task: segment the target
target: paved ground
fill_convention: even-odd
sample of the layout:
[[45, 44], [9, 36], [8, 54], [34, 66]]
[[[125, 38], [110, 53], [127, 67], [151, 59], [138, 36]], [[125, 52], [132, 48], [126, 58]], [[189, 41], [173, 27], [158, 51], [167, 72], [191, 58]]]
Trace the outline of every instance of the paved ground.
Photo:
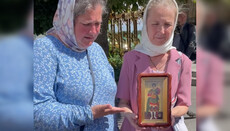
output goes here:
[[[189, 118], [187, 115], [183, 116], [185, 117], [185, 123], [189, 131], [196, 131], [196, 118]], [[195, 113], [196, 113], [196, 87], [194, 86], [192, 86], [192, 93], [191, 98], [192, 104], [189, 108], [189, 111], [191, 111]]]
[[[191, 92], [192, 90], [191, 95], [191, 99], [192, 105], [189, 107], [189, 111], [193, 111], [191, 112], [196, 113], [196, 64], [192, 64], [192, 83]], [[189, 131], [196, 131], [196, 118], [191, 118], [187, 115], [183, 116], [185, 117], [185, 123]]]

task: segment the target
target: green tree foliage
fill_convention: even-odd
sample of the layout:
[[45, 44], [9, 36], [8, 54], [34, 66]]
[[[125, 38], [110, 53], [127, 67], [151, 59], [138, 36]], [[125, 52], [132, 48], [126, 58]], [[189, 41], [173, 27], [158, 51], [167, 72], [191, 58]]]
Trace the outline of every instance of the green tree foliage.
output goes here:
[[[115, 77], [116, 81], [118, 81], [120, 70], [122, 63], [122, 57], [119, 53], [119, 51], [111, 53], [109, 53], [109, 47], [107, 39], [108, 22], [109, 18], [109, 13], [114, 12], [120, 13], [132, 11], [136, 11], [137, 10], [141, 8], [139, 7], [145, 7], [145, 6], [149, 0], [107, 0], [107, 8], [108, 14], [103, 16], [103, 23], [101, 28], [101, 32], [96, 41], [96, 42], [100, 44], [104, 50], [111, 64], [114, 68], [115, 72]], [[47, 30], [51, 28], [52, 26], [53, 17], [57, 7], [58, 0], [36, 0], [34, 5], [35, 9], [34, 14], [34, 20], [35, 28], [34, 30], [35, 34], [39, 35], [40, 34], [44, 34]], [[180, 3], [185, 3], [189, 0], [177, 0], [179, 4]]]
[[[52, 27], [52, 23], [53, 17], [57, 7], [58, 0], [36, 0], [34, 4], [35, 9], [34, 12], [34, 22], [35, 26], [34, 33], [37, 34], [42, 34]], [[113, 12], [124, 12], [134, 10], [132, 11], [138, 10], [139, 5], [140, 6], [144, 6], [148, 1], [149, 0], [108, 0], [107, 3], [108, 3], [107, 5], [108, 13]]]
[[[52, 25], [53, 17], [57, 7], [58, 0], [36, 0], [34, 3], [34, 26], [35, 24], [34, 33], [37, 34], [42, 34], [52, 27]], [[147, 4], [148, 0], [108, 0], [107, 3], [108, 3], [107, 5], [108, 13], [112, 12], [116, 12], [120, 13], [122, 12], [133, 11], [138, 10], [140, 6], [144, 6]], [[177, 1], [186, 3], [185, 2], [188, 0], [177, 0]], [[108, 20], [107, 18], [106, 20]], [[107, 23], [106, 21], [105, 23]]]
[[148, 0], [108, 0], [108, 9], [111, 9], [111, 11], [116, 12], [122, 13], [120, 12], [134, 11], [138, 10], [138, 7], [141, 6], [145, 6], [147, 4]]
[[[112, 52], [114, 53], [109, 53], [108, 59], [110, 63], [114, 69], [115, 77], [115, 81], [118, 82], [120, 74], [120, 72], [122, 65], [123, 61], [122, 57], [119, 52], [119, 51], [118, 47], [117, 49], [114, 49], [116, 50]], [[111, 51], [111, 47], [110, 45], [110, 49]]]

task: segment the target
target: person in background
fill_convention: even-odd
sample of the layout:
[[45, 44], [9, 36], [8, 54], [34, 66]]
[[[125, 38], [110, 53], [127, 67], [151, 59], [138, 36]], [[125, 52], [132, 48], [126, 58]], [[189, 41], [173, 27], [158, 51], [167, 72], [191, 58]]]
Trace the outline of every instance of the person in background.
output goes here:
[[[218, 46], [215, 47], [215, 51], [211, 50], [214, 46], [210, 40], [214, 40], [216, 37], [215, 45], [221, 45], [223, 36], [218, 35], [214, 37], [213, 35], [208, 36], [214, 32], [206, 34], [203, 30], [208, 26], [212, 27], [215, 22], [214, 16], [208, 20], [209, 22], [207, 23], [207, 19], [210, 15], [215, 15], [211, 13], [217, 14], [213, 5], [212, 8], [210, 8], [210, 2], [200, 1], [197, 4], [197, 43], [198, 43], [197, 50], [197, 57], [196, 66], [197, 70], [196, 97], [196, 110], [197, 114], [196, 123], [196, 131], [218, 131], [222, 129], [228, 129], [228, 124], [222, 124], [226, 128], [220, 127], [218, 120], [221, 120], [218, 115], [223, 109], [224, 105], [227, 105], [224, 102], [225, 93], [228, 94], [227, 90], [224, 90], [224, 79], [225, 81], [224, 74], [224, 66], [225, 64], [219, 53], [218, 55], [219, 50]], [[220, 33], [219, 30], [216, 32]], [[222, 12], [217, 12], [220, 13]]]
[[1, 10], [0, 15], [0, 79], [0, 131], [29, 131], [33, 130], [33, 109], [32, 96], [33, 84], [32, 80], [33, 72], [33, 58], [32, 60], [33, 52], [32, 48], [33, 44], [33, 28], [30, 27], [33, 23], [33, 1], [29, 0], [21, 0], [19, 1], [0, 1]]
[[188, 12], [185, 7], [181, 7], [180, 10], [178, 17], [178, 24], [176, 30], [177, 33], [175, 34], [174, 39], [175, 39], [173, 44], [177, 49], [178, 50], [182, 52], [189, 57], [192, 61], [196, 59], [196, 30], [194, 25], [188, 22]]

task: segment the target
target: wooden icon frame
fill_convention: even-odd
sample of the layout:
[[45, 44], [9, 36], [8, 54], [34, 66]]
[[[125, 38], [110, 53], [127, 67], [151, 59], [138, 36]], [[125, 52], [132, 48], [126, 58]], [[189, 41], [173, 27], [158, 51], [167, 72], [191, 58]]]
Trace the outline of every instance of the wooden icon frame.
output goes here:
[[171, 125], [171, 75], [167, 73], [156, 73], [144, 74], [142, 73], [138, 75], [138, 111], [139, 109], [138, 116], [138, 125], [142, 127], [167, 127]]

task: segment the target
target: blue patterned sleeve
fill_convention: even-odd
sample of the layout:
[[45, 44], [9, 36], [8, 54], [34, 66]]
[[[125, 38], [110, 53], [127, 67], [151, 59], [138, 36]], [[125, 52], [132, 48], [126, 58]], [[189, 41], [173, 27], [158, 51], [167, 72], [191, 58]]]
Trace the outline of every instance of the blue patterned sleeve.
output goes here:
[[55, 84], [56, 72], [58, 71], [57, 64], [58, 66], [58, 61], [56, 56], [57, 52], [52, 42], [47, 39], [42, 38], [35, 41], [34, 46], [34, 122], [35, 130], [72, 130], [77, 128], [83, 125], [90, 124], [93, 122], [93, 117], [92, 112], [90, 106], [83, 106], [67, 104], [62, 103], [58, 102], [55, 96], [55, 92], [54, 88]]

